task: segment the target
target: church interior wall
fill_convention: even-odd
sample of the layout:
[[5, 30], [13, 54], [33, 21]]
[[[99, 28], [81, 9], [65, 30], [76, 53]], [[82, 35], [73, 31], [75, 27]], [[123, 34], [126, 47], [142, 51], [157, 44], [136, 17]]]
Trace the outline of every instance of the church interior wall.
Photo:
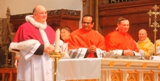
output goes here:
[[[33, 8], [37, 5], [44, 5], [42, 6], [46, 7], [47, 11], [56, 10], [62, 9], [80, 11], [81, 14], [82, 12], [82, 0], [0, 0], [0, 9], [1, 7], [0, 12], [1, 12], [0, 14], [0, 18], [7, 18], [6, 13], [8, 7], [10, 10], [10, 15], [15, 15], [28, 13], [32, 13]], [[12, 66], [13, 64], [15, 62], [12, 62]], [[80, 20], [79, 22], [81, 22]], [[78, 29], [78, 26], [77, 27]]]
[[82, 11], [82, 0], [24, 0], [26, 1], [22, 0], [0, 0], [0, 9], [1, 7], [0, 12], [1, 12], [0, 14], [0, 18], [4, 18], [6, 17], [6, 13], [7, 7], [9, 7], [11, 14], [12, 15], [26, 13], [31, 13], [33, 9], [35, 6], [40, 4], [46, 7], [47, 10], [51, 10], [62, 9], [79, 10]]
[[[150, 38], [153, 43], [154, 41], [154, 31], [153, 33], [154, 28], [153, 27], [149, 27], [149, 14], [147, 14], [149, 11], [150, 9], [152, 12], [154, 11], [153, 6], [156, 4], [159, 8], [160, 6], [160, 2], [159, 2], [156, 0], [136, 0], [138, 1], [133, 1], [121, 3], [117, 3], [108, 5], [100, 5], [99, 8], [99, 17], [100, 27], [103, 31], [102, 30], [102, 35], [105, 36], [110, 32], [114, 30], [115, 30], [116, 26], [117, 20], [120, 16], [123, 16], [128, 18], [130, 22], [130, 28], [128, 32], [133, 38], [136, 41], [138, 41], [138, 31], [142, 28], [146, 29], [148, 33], [148, 37]], [[160, 39], [160, 28], [157, 28], [157, 30], [158, 30], [156, 39]], [[152, 24], [154, 20], [154, 15], [152, 13], [151, 19]], [[157, 14], [158, 20], [157, 19], [158, 24], [160, 22], [159, 18], [160, 16], [158, 15]], [[157, 9], [159, 13], [159, 11], [160, 9]]]

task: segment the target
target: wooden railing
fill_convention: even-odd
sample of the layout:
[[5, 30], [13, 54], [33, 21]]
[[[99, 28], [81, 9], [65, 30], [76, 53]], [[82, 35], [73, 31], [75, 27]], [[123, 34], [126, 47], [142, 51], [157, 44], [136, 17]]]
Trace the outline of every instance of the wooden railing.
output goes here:
[[1, 77], [0, 81], [16, 81], [16, 78], [17, 68], [0, 68], [0, 73]]
[[136, 0], [99, 0], [99, 3], [100, 5], [105, 4], [111, 4], [116, 3], [127, 2], [134, 1], [138, 1]]

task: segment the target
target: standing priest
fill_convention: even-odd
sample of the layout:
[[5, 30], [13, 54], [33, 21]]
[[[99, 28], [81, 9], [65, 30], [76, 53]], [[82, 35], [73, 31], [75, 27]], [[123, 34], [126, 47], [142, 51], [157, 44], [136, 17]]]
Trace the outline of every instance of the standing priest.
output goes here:
[[13, 43], [12, 41], [9, 48], [11, 51], [15, 51], [20, 54], [18, 68], [17, 77], [17, 81], [53, 81], [53, 74], [52, 76], [53, 70], [52, 72], [53, 66], [53, 62], [51, 58], [49, 57], [48, 52], [53, 51], [54, 51], [54, 47], [53, 44], [55, 40], [55, 32], [51, 27], [47, 25], [46, 21], [47, 17], [47, 12], [44, 6], [39, 5], [35, 7], [33, 11], [33, 17], [32, 15], [26, 16], [26, 20], [27, 22], [21, 25], [18, 29], [14, 38], [14, 39]]

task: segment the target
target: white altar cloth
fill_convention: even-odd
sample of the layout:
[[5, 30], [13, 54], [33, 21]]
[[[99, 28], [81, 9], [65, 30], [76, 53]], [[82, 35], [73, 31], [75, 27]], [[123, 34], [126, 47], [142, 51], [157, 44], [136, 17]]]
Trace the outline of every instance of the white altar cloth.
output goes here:
[[88, 79], [99, 79], [101, 75], [100, 76], [101, 72], [101, 60], [103, 59], [97, 58], [85, 58], [83, 59], [60, 59], [58, 63], [57, 70], [57, 81], [64, 80], [73, 80]]

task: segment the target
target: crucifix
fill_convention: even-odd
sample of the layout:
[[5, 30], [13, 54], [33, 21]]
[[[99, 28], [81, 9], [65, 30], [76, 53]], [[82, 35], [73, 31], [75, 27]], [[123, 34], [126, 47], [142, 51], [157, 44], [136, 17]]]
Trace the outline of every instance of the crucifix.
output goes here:
[[[158, 23], [157, 16], [160, 15], [160, 12], [158, 11], [159, 7], [156, 5], [153, 6], [153, 11], [151, 10], [150, 9], [148, 13], [149, 15], [149, 27], [150, 27], [154, 28], [153, 33], [154, 31], [154, 41], [155, 47], [155, 51], [154, 55], [156, 55], [157, 50], [156, 49], [156, 34], [158, 30], [156, 29], [160, 27], [160, 24]], [[153, 23], [151, 19], [151, 18], [153, 14], [154, 15], [153, 19]]]

